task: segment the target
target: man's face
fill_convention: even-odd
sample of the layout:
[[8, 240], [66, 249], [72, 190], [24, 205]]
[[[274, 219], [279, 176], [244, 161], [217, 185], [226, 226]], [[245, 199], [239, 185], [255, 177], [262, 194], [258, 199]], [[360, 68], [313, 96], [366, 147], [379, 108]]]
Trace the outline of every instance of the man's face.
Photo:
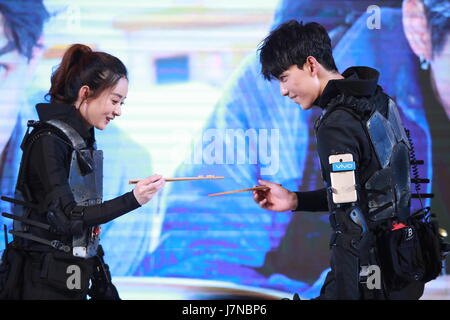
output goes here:
[[281, 94], [288, 97], [301, 106], [302, 109], [307, 110], [311, 108], [314, 102], [320, 95], [320, 82], [317, 76], [312, 74], [306, 63], [305, 64], [302, 70], [296, 65], [291, 66], [278, 77]]
[[[0, 153], [2, 152], [11, 135], [13, 129], [19, 112], [21, 98], [24, 94], [24, 90], [28, 81], [28, 71], [29, 65], [27, 59], [16, 50], [18, 49], [11, 50], [0, 55], [0, 111], [1, 115], [0, 128]], [[4, 20], [3, 15], [0, 14], [0, 50], [6, 47], [9, 43], [4, 26]]]
[[439, 54], [435, 54], [434, 58], [431, 61], [431, 69], [433, 76], [433, 84], [440, 100], [446, 112], [448, 118], [450, 119], [450, 54], [450, 35], [448, 35], [443, 49]]

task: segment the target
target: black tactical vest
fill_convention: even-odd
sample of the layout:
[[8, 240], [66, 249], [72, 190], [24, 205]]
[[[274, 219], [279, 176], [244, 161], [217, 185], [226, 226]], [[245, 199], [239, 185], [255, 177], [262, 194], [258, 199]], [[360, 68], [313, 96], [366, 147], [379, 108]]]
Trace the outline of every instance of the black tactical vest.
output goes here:
[[350, 113], [361, 122], [378, 161], [378, 169], [365, 181], [357, 181], [360, 195], [359, 201], [365, 201], [359, 204], [361, 208], [367, 208], [367, 219], [376, 222], [395, 217], [400, 221], [405, 221], [410, 215], [410, 201], [411, 197], [410, 184], [410, 145], [399, 115], [398, 108], [394, 101], [378, 89], [375, 95], [369, 99], [363, 98], [347, 97], [343, 95], [339, 95], [328, 104], [323, 114], [315, 124], [316, 132], [326, 117], [336, 110], [343, 110]]
[[[96, 255], [99, 241], [100, 226], [84, 227], [82, 220], [84, 206], [90, 206], [102, 203], [103, 185], [103, 151], [87, 148], [86, 143], [76, 130], [61, 120], [50, 120], [44, 122], [28, 121], [28, 130], [22, 143], [23, 156], [20, 167], [19, 176], [15, 192], [15, 199], [3, 199], [14, 203], [13, 214], [6, 217], [14, 219], [12, 234], [16, 237], [35, 243], [42, 244], [67, 252], [72, 252], [73, 256], [84, 258], [89, 258]], [[70, 190], [62, 188], [54, 190], [48, 195], [44, 203], [33, 203], [33, 197], [26, 184], [25, 173], [32, 144], [44, 135], [53, 135], [72, 148], [70, 167], [68, 182]], [[71, 192], [77, 205], [68, 218], [60, 208], [51, 208], [49, 204], [51, 200], [66, 192]], [[44, 239], [30, 232], [30, 226], [44, 229], [54, 234], [53, 239]], [[48, 224], [28, 219], [32, 211], [47, 215]], [[30, 126], [35, 129], [29, 134]]]

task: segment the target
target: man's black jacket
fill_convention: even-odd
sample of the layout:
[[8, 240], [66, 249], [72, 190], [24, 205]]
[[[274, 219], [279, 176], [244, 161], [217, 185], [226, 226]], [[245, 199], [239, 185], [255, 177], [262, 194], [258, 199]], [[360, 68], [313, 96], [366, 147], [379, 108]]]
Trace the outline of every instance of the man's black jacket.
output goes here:
[[[351, 153], [356, 164], [357, 171], [356, 176], [360, 186], [364, 184], [372, 174], [380, 168], [374, 151], [363, 127], [364, 123], [352, 114], [342, 109], [337, 109], [320, 121], [320, 125], [316, 130], [317, 148], [320, 159], [323, 177], [326, 187], [331, 185], [330, 180], [330, 166], [328, 162], [328, 157], [333, 154]], [[370, 98], [382, 91], [378, 84], [379, 73], [374, 69], [367, 67], [352, 67], [343, 72], [344, 79], [329, 81], [320, 97], [313, 103], [323, 109], [325, 114], [335, 98], [341, 95], [358, 98]], [[326, 188], [318, 190], [303, 192], [297, 192], [298, 206], [294, 211], [328, 211], [327, 195]], [[388, 96], [383, 94], [381, 98], [386, 99], [384, 114], [386, 113]], [[342, 107], [353, 108], [344, 104]], [[364, 208], [367, 204], [361, 204]]]

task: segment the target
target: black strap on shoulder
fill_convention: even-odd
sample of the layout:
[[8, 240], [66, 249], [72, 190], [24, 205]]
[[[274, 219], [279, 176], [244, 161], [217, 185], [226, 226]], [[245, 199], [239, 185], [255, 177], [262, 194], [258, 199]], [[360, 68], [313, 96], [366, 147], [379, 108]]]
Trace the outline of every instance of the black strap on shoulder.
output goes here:
[[316, 132], [320, 126], [334, 111], [339, 110], [343, 110], [349, 113], [353, 116], [360, 121], [364, 119], [374, 109], [369, 100], [365, 98], [358, 98], [351, 96], [346, 96], [343, 94], [341, 94], [336, 97], [330, 101], [330, 102], [326, 107], [324, 114], [321, 116], [316, 124]]
[[325, 109], [321, 116], [315, 121], [314, 128], [316, 132], [317, 133], [320, 127], [326, 118], [334, 111], [335, 107], [342, 104], [345, 99], [345, 97], [342, 93], [334, 98], [329, 102], [325, 108]]
[[347, 96], [343, 94], [340, 94], [331, 100], [326, 107], [324, 114], [320, 117], [316, 123], [316, 132], [325, 119], [336, 110], [343, 110], [349, 113], [361, 121], [364, 121], [369, 119], [373, 112], [377, 110], [386, 117], [387, 108], [385, 108], [388, 104], [389, 96], [385, 94], [380, 86], [378, 86], [374, 95], [367, 97], [361, 97]]

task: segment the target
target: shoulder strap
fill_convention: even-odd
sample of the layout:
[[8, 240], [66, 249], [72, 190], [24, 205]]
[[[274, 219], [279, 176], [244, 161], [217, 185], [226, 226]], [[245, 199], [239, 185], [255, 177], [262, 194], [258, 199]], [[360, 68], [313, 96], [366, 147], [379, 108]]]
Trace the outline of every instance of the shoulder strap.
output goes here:
[[71, 143], [73, 148], [77, 150], [83, 149], [86, 148], [86, 144], [84, 140], [76, 130], [66, 123], [60, 120], [50, 120], [45, 122], [45, 123], [49, 124], [55, 128], [57, 128], [60, 132], [64, 134]]
[[[23, 153], [20, 165], [18, 178], [16, 188], [21, 191], [26, 201], [33, 202], [33, 198], [25, 182], [25, 175], [29, 160], [32, 145], [42, 137], [51, 135], [78, 152], [81, 149], [86, 148], [86, 144], [82, 137], [78, 133], [78, 132], [66, 123], [60, 120], [51, 120], [46, 122], [34, 121], [28, 121], [27, 127], [28, 125], [27, 131], [23, 139], [21, 146]], [[31, 133], [28, 132], [31, 126], [33, 129]]]
[[316, 133], [320, 127], [323, 123], [331, 114], [337, 110], [341, 110], [345, 111], [349, 113], [357, 119], [362, 121], [362, 112], [357, 111], [368, 109], [368, 105], [363, 101], [354, 97], [350, 96], [348, 97], [343, 94], [340, 94], [331, 100], [326, 107], [323, 114], [316, 120], [315, 127]]
[[374, 95], [368, 98], [364, 97], [345, 96], [344, 94], [340, 94], [331, 100], [326, 107], [324, 112], [320, 118], [317, 121], [315, 126], [316, 132], [325, 119], [336, 110], [343, 110], [351, 114], [359, 120], [364, 121], [368, 120], [373, 113], [378, 110], [382, 115], [387, 116], [387, 108], [384, 107], [388, 105], [389, 97], [385, 94], [380, 86], [378, 86]]

